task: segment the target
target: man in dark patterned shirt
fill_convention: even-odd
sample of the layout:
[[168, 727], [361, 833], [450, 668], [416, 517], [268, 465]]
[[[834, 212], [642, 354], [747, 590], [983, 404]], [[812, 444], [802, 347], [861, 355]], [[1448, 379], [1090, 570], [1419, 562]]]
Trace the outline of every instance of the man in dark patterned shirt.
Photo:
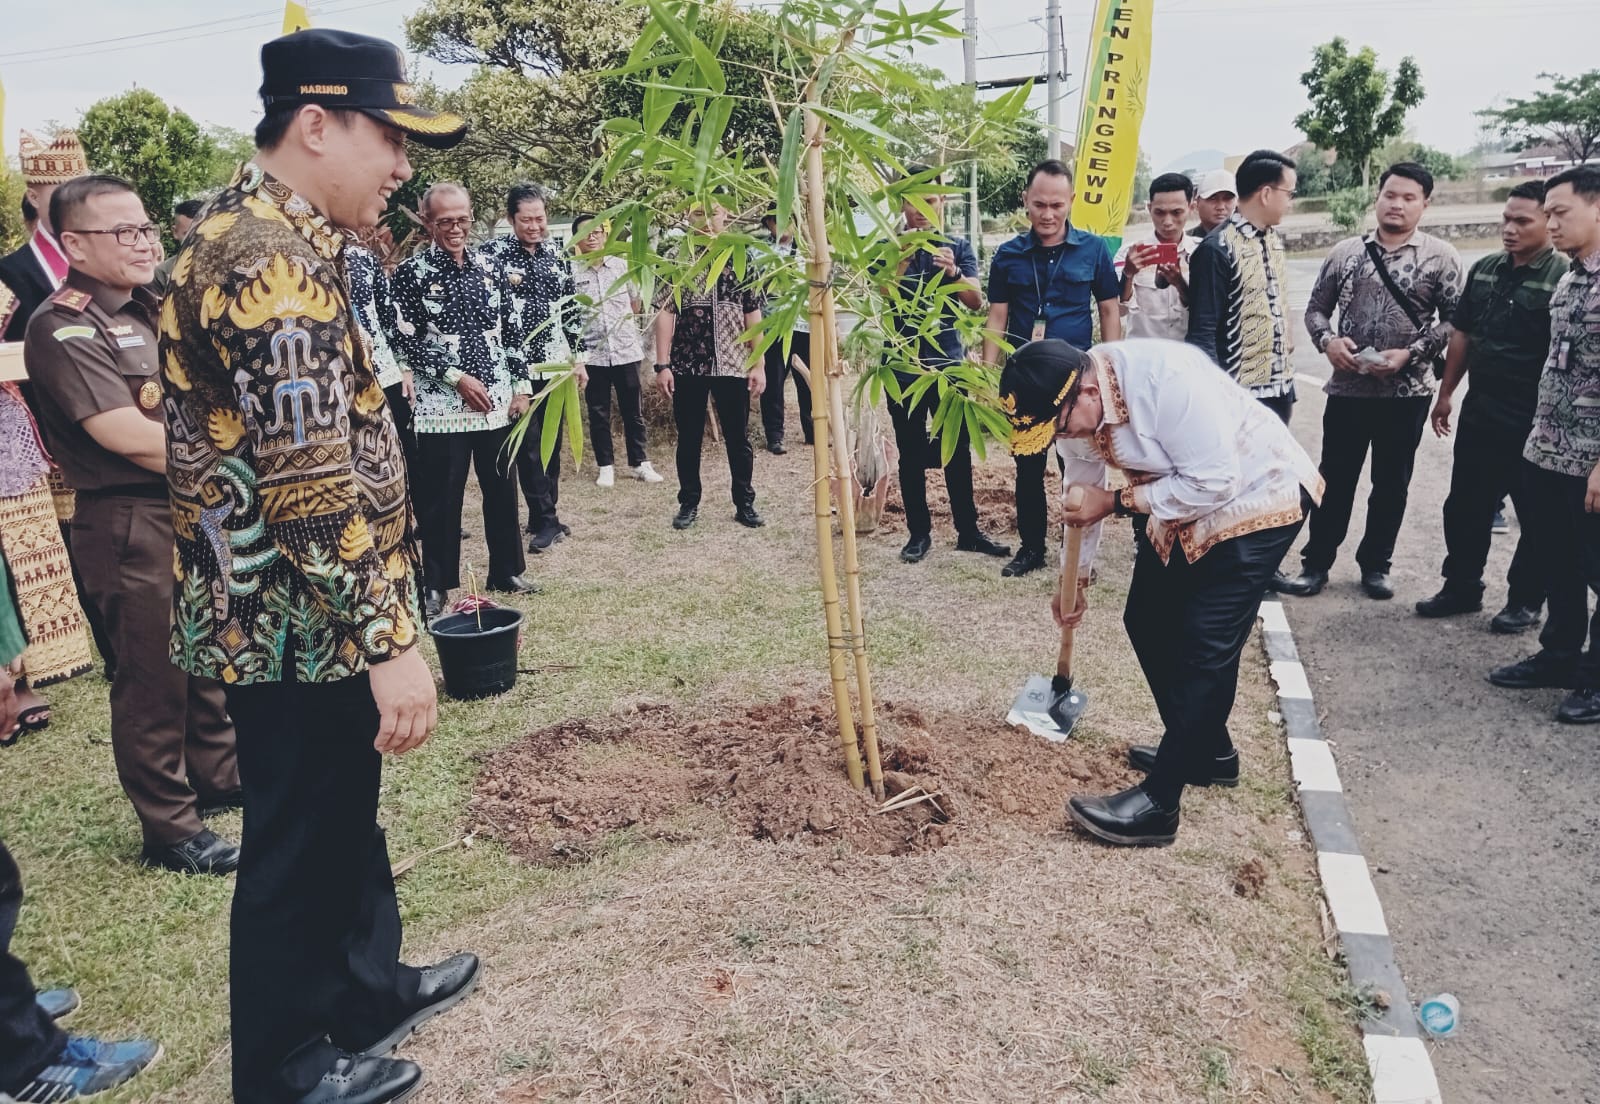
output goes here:
[[[481, 245], [478, 250], [495, 262], [502, 281], [499, 290], [505, 305], [505, 344], [508, 360], [522, 366], [536, 393], [551, 378], [549, 369], [540, 366], [575, 361], [578, 387], [586, 386], [587, 347], [583, 336], [584, 322], [569, 261], [548, 238], [548, 218], [544, 193], [532, 184], [517, 184], [509, 190], [506, 209], [513, 233]], [[547, 466], [540, 462], [545, 406], [542, 402], [535, 410], [517, 460], [518, 477], [528, 509], [529, 552], [541, 552], [570, 531], [561, 522], [558, 513], [562, 426], [557, 428], [557, 443]]]
[[[1533, 509], [1524, 491], [1521, 458], [1536, 408], [1540, 377], [1550, 344], [1549, 300], [1570, 262], [1552, 247], [1543, 208], [1544, 182], [1532, 181], [1513, 187], [1502, 215], [1502, 240], [1506, 250], [1483, 257], [1471, 269], [1455, 313], [1444, 375], [1430, 420], [1436, 435], [1449, 436], [1456, 389], [1470, 375], [1471, 387], [1462, 405], [1449, 493], [1444, 506], [1445, 557], [1441, 591], [1415, 605], [1419, 615], [1438, 618], [1482, 609], [1483, 578], [1497, 506], [1509, 493], [1522, 515]], [[1538, 624], [1545, 591], [1525, 525], [1507, 576], [1509, 600], [1490, 625], [1498, 633], [1520, 633]]]
[[[1394, 548], [1403, 520], [1416, 453], [1431, 405], [1435, 359], [1442, 355], [1452, 333], [1450, 321], [1463, 287], [1463, 264], [1454, 246], [1417, 229], [1433, 190], [1433, 176], [1419, 164], [1399, 162], [1380, 177], [1376, 231], [1338, 243], [1326, 258], [1310, 297], [1304, 320], [1312, 340], [1334, 371], [1327, 385], [1320, 469], [1328, 486], [1325, 498], [1310, 519], [1300, 575], [1291, 579], [1279, 574], [1272, 583], [1279, 592], [1301, 596], [1320, 594], [1347, 532], [1360, 475], [1370, 448], [1372, 485], [1364, 536], [1356, 552], [1364, 593], [1380, 601], [1394, 597], [1389, 575]], [[1337, 332], [1331, 319], [1338, 312]]]
[[468, 471], [475, 470], [482, 497], [484, 533], [489, 555], [487, 588], [520, 595], [538, 589], [522, 576], [525, 560], [518, 534], [516, 492], [508, 446], [511, 426], [528, 410], [532, 389], [520, 358], [507, 356], [504, 341], [509, 306], [500, 293], [504, 277], [495, 261], [468, 246], [473, 215], [470, 197], [461, 185], [442, 182], [429, 187], [420, 204], [434, 242], [399, 265], [391, 282], [401, 351], [416, 377], [415, 429], [418, 439], [418, 499], [423, 509], [424, 606], [430, 619], [444, 608], [449, 591], [460, 585], [461, 519]]
[[1548, 601], [1548, 618], [1540, 637], [1541, 651], [1525, 660], [1490, 672], [1491, 683], [1513, 689], [1558, 687], [1572, 689], [1555, 714], [1559, 721], [1578, 724], [1600, 724], [1600, 611], [1590, 616], [1589, 591], [1600, 592], [1600, 167], [1580, 166], [1549, 178], [1544, 206], [1555, 247], [1573, 260], [1550, 301], [1551, 342], [1540, 382], [1532, 429], [1524, 449], [1524, 479], [1531, 504], [1525, 515], [1519, 505], [1519, 518], [1535, 550]]
[[183, 670], [222, 681], [236, 731], [246, 819], [232, 916], [230, 985], [234, 1100], [240, 1104], [349, 1100], [380, 1104], [412, 1094], [422, 1074], [415, 1064], [386, 1057], [417, 1023], [460, 1000], [477, 981], [477, 959], [468, 954], [422, 970], [399, 963], [401, 926], [384, 834], [377, 821], [382, 753], [400, 754], [422, 745], [437, 724], [433, 675], [417, 645], [416, 563], [400, 442], [351, 310], [342, 254], [345, 228], [374, 226], [391, 194], [412, 175], [404, 144], [408, 135], [443, 149], [460, 140], [463, 121], [414, 108], [398, 49], [380, 39], [317, 28], [273, 40], [262, 47], [264, 117], [255, 134], [257, 154], [210, 205], [178, 257], [159, 321], [169, 482], [177, 544], [172, 656]]

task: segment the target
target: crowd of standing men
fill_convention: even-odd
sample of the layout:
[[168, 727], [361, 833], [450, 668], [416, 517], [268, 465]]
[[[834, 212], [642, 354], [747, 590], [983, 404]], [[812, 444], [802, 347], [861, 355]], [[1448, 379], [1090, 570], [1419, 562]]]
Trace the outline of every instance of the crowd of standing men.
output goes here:
[[[383, 1104], [414, 1092], [421, 1070], [391, 1053], [419, 1023], [471, 993], [479, 963], [468, 953], [419, 969], [400, 961], [400, 920], [377, 804], [382, 755], [417, 748], [437, 724], [434, 684], [416, 640], [462, 584], [461, 527], [469, 474], [481, 492], [490, 591], [530, 594], [526, 553], [545, 553], [571, 531], [560, 515], [560, 447], [543, 461], [541, 391], [569, 368], [585, 392], [603, 488], [615, 485], [612, 396], [623, 419], [628, 471], [653, 484], [641, 404], [644, 305], [592, 215], [573, 220], [574, 257], [551, 243], [545, 193], [521, 184], [505, 197], [509, 235], [473, 245], [474, 201], [460, 184], [436, 183], [421, 198], [429, 242], [390, 269], [355, 238], [410, 176], [405, 139], [448, 149], [466, 124], [414, 106], [394, 47], [363, 36], [318, 29], [265, 46], [256, 156], [216, 198], [179, 207], [183, 246], [171, 259], [130, 183], [91, 172], [71, 133], [21, 151], [36, 230], [0, 267], [0, 323], [25, 346], [30, 388], [0, 387], [0, 659], [20, 677], [0, 679], [0, 732], [8, 743], [50, 720], [38, 688], [89, 669], [88, 626], [111, 678], [112, 742], [119, 778], [142, 824], [144, 863], [196, 875], [238, 871], [230, 975], [235, 1099], [266, 1104]], [[1016, 459], [1017, 554], [978, 529], [967, 440], [944, 465], [958, 550], [1009, 559], [1004, 576], [1026, 576], [1046, 564], [1048, 456], [1091, 496], [1066, 514], [1071, 526], [1129, 516], [1140, 546], [1125, 621], [1168, 730], [1160, 747], [1129, 749], [1146, 781], [1121, 794], [1072, 800], [1072, 819], [1107, 843], [1170, 844], [1186, 786], [1237, 783], [1239, 763], [1226, 728], [1243, 643], [1265, 587], [1309, 599], [1328, 584], [1369, 452], [1373, 487], [1356, 560], [1367, 596], [1391, 599], [1390, 565], [1422, 432], [1457, 433], [1441, 591], [1416, 608], [1433, 618], [1481, 610], [1489, 535], [1508, 495], [1523, 527], [1496, 632], [1531, 630], [1548, 609], [1539, 653], [1488, 674], [1497, 686], [1569, 688], [1559, 720], [1600, 723], [1600, 671], [1587, 600], [1600, 575], [1600, 169], [1584, 166], [1510, 192], [1500, 252], [1465, 270], [1455, 248], [1419, 228], [1434, 182], [1423, 166], [1397, 163], [1380, 176], [1376, 229], [1335, 246], [1312, 288], [1305, 334], [1332, 369], [1318, 466], [1287, 433], [1297, 395], [1281, 224], [1296, 192], [1295, 162], [1266, 149], [1200, 182], [1169, 173], [1150, 185], [1150, 228], [1119, 250], [1071, 225], [1072, 169], [1051, 159], [1032, 168], [1023, 197], [1030, 228], [995, 251], [984, 287], [972, 244], [943, 230], [939, 197], [904, 208], [906, 230], [927, 238], [893, 273], [905, 304], [950, 284], [936, 326], [892, 316], [923, 371], [943, 371], [967, 358], [955, 312], [988, 310], [981, 360], [998, 368]], [[757, 357], [748, 336], [765, 307], [759, 283], [724, 269], [710, 286], [656, 296], [653, 374], [677, 424], [678, 530], [697, 524], [702, 446], [709, 412], [721, 423], [736, 521], [758, 529], [749, 420], [757, 400], [769, 451], [784, 453], [783, 356]], [[78, 1002], [70, 990], [38, 994], [8, 947], [21, 899], [20, 873], [0, 849], [0, 1093], [20, 1101], [72, 1099], [118, 1085], [155, 1060], [157, 1045], [67, 1037], [54, 1022]], [[901, 560], [919, 563], [933, 546], [924, 471], [938, 465], [926, 400], [890, 402], [909, 532]], [[248, 811], [241, 847], [215, 836], [202, 818], [241, 805]], [[1074, 594], [1054, 597], [1059, 621], [1083, 617], [1092, 540]], [[691, 214], [701, 233], [722, 233], [730, 213], [714, 201]], [[1281, 574], [1278, 561], [1308, 523], [1299, 574]], [[773, 258], [793, 258], [795, 243], [771, 230]], [[794, 375], [807, 444], [809, 389]]]

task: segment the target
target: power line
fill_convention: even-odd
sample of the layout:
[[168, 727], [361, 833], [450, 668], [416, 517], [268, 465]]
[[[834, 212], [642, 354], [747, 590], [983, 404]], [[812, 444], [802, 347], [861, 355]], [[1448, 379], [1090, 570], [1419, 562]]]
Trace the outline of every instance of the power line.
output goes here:
[[74, 43], [68, 46], [39, 47], [0, 53], [0, 62], [9, 62], [33, 55], [130, 41], [215, 26], [247, 19], [260, 19], [274, 13], [275, 8], [213, 20], [103, 39]]

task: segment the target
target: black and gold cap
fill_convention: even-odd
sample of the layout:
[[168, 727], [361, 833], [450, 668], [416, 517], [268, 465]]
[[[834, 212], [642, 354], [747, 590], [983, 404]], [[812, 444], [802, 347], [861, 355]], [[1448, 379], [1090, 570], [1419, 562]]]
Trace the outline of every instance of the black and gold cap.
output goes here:
[[432, 111], [415, 105], [413, 88], [405, 74], [403, 55], [394, 44], [379, 38], [340, 30], [316, 28], [296, 32], [267, 42], [262, 48], [263, 84], [259, 93], [267, 110], [286, 105], [317, 104], [329, 107], [359, 111], [383, 123], [397, 127], [422, 144], [435, 149], [451, 149], [466, 135], [467, 122], [454, 114]]
[[1088, 361], [1087, 353], [1062, 340], [1045, 339], [1024, 344], [1013, 353], [1002, 371], [999, 390], [1001, 405], [1011, 425], [1011, 450], [1014, 455], [1034, 455], [1045, 451], [1057, 435], [1056, 420]]

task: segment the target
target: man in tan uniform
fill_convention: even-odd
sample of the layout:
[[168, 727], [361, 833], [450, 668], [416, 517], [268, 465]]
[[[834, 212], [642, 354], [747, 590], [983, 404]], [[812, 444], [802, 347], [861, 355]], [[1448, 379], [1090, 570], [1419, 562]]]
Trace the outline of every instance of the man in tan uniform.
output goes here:
[[116, 177], [83, 176], [61, 186], [51, 198], [51, 216], [71, 265], [64, 282], [33, 318], [27, 330], [25, 356], [46, 441], [78, 496], [72, 530], [78, 563], [91, 600], [103, 611], [119, 662], [111, 693], [112, 739], [118, 774], [144, 828], [143, 863], [186, 873], [222, 874], [237, 868], [239, 850], [204, 827], [200, 807], [221, 808], [240, 804], [234, 733], [218, 683], [180, 671], [167, 656], [173, 588], [174, 535], [165, 476], [165, 436], [155, 327], [159, 303], [145, 288], [156, 262], [158, 235], [130, 184]]

